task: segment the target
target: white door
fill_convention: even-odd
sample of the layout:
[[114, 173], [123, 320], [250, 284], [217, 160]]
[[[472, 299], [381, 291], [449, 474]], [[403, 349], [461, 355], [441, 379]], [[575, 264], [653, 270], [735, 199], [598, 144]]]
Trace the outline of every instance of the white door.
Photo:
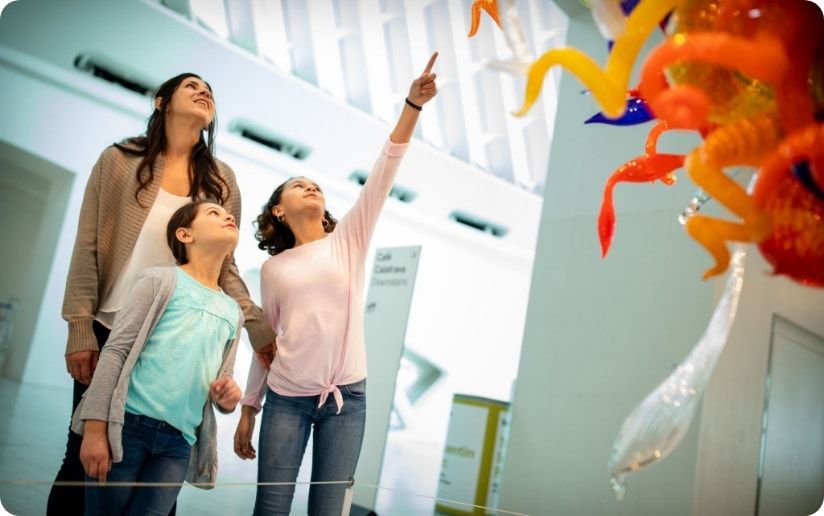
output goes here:
[[762, 439], [758, 497], [756, 515], [761, 516], [807, 516], [815, 513], [821, 505], [824, 494], [824, 338], [807, 331], [784, 318], [774, 316], [771, 356], [767, 378], [766, 401]]

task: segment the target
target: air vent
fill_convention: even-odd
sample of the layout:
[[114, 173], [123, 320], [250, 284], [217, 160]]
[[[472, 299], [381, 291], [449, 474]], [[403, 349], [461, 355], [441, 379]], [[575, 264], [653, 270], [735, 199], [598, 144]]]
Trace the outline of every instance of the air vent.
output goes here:
[[[405, 203], [411, 203], [418, 196], [415, 192], [399, 185], [394, 185], [390, 191], [389, 196]], [[367, 171], [357, 170], [351, 173], [348, 179], [363, 186], [366, 182], [368, 175]]]
[[235, 121], [230, 124], [229, 130], [237, 134], [242, 137], [250, 140], [296, 159], [301, 160], [305, 160], [311, 153], [311, 147], [283, 137], [274, 132], [253, 123], [242, 121]]
[[126, 71], [124, 67], [120, 66], [108, 59], [88, 53], [84, 53], [77, 56], [74, 61], [74, 65], [77, 69], [81, 70], [101, 79], [142, 95], [147, 96], [151, 95], [154, 88], [148, 85], [148, 81], [138, 77], [134, 73]]
[[454, 211], [448, 216], [453, 220], [477, 230], [487, 233], [496, 237], [503, 237], [508, 233], [508, 229], [502, 226], [469, 214], [459, 211]]

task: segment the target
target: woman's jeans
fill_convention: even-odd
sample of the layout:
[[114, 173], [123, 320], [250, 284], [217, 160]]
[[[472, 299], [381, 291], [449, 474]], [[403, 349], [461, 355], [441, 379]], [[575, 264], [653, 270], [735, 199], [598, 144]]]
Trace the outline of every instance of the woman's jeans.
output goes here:
[[[86, 485], [86, 516], [118, 515], [122, 514], [139, 515], [167, 516], [174, 505], [187, 471], [192, 446], [186, 441], [181, 432], [167, 423], [146, 416], [136, 415], [126, 412], [122, 434], [123, 460], [113, 464], [107, 476], [107, 482], [174, 483], [179, 485], [166, 487], [122, 487]], [[97, 482], [94, 478], [86, 477], [88, 482]]]
[[[339, 387], [344, 401], [340, 414], [336, 414], [337, 408], [334, 397], [330, 395], [323, 407], [318, 407], [319, 396], [299, 397], [281, 396], [269, 389], [263, 406], [258, 455], [258, 482], [292, 482], [296, 481], [311, 430], [313, 430], [313, 447], [312, 482], [333, 481], [352, 481], [360, 453], [364, 433], [366, 406], [366, 380], [355, 383]], [[309, 492], [308, 511], [309, 516], [340, 515], [347, 485], [343, 484], [311, 485]], [[289, 514], [294, 493], [294, 485], [278, 486], [258, 486], [254, 510], [254, 516]]]

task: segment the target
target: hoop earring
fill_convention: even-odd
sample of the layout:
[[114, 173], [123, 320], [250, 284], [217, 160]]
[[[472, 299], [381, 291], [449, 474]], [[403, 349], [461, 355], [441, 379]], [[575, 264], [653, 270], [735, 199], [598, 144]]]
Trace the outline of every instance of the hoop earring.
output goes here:
[[276, 220], [281, 223], [283, 223], [285, 218], [285, 216], [283, 215], [278, 215], [277, 217], [276, 215]]
[[329, 226], [329, 222], [325, 217], [322, 221], [322, 225], [325, 229], [326, 228]]

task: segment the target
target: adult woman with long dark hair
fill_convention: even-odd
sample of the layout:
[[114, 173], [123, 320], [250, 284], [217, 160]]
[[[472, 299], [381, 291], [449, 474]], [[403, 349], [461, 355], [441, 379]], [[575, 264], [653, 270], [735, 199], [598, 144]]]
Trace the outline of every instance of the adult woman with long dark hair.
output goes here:
[[[155, 96], [155, 109], [148, 121], [146, 133], [106, 148], [96, 163], [88, 180], [80, 212], [77, 234], [66, 285], [62, 314], [69, 327], [65, 354], [67, 370], [74, 380], [73, 412], [94, 375], [99, 352], [105, 343], [118, 311], [139, 274], [148, 267], [176, 263], [166, 242], [166, 226], [172, 214], [183, 205], [203, 197], [215, 199], [239, 222], [241, 210], [240, 194], [232, 168], [214, 157], [215, 105], [210, 85], [193, 73], [184, 73], [167, 80], [158, 89]], [[241, 307], [252, 346], [257, 349], [274, 342], [274, 334], [263, 319], [261, 309], [254, 305], [238, 272], [232, 255], [227, 255], [218, 283]], [[84, 514], [84, 489], [80, 487], [53, 486], [49, 497], [48, 514]], [[55, 481], [84, 481], [84, 471], [78, 455], [83, 438], [69, 429], [66, 455]]]
[[340, 515], [347, 481], [354, 476], [364, 434], [366, 395], [366, 354], [363, 330], [363, 297], [366, 255], [377, 220], [414, 130], [422, 106], [437, 94], [435, 75], [430, 72], [438, 53], [432, 56], [423, 74], [413, 81], [402, 112], [356, 202], [338, 224], [326, 209], [322, 190], [315, 182], [303, 177], [292, 178], [277, 188], [257, 219], [259, 247], [272, 255], [261, 267], [262, 308], [271, 327], [278, 333], [277, 346], [270, 350], [272, 361], [268, 370], [253, 359], [235, 440], [235, 451], [241, 458], [254, 458], [258, 455], [251, 443], [255, 417], [264, 399], [259, 445], [258, 481], [267, 485], [258, 486], [254, 515], [284, 515], [290, 512], [295, 482], [310, 433], [313, 429], [312, 482], [321, 482], [310, 487], [308, 507], [309, 515]]

